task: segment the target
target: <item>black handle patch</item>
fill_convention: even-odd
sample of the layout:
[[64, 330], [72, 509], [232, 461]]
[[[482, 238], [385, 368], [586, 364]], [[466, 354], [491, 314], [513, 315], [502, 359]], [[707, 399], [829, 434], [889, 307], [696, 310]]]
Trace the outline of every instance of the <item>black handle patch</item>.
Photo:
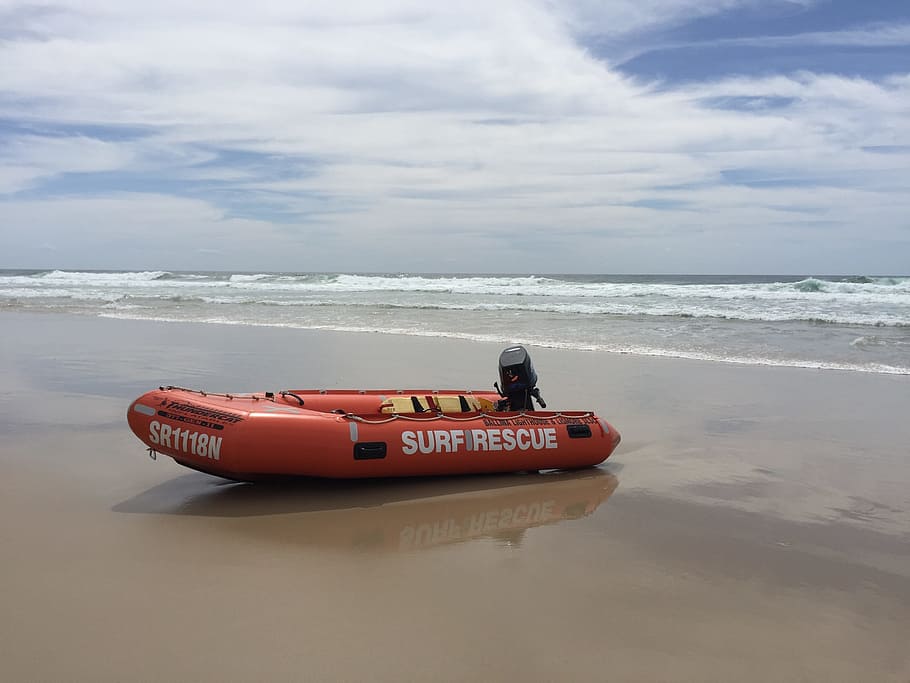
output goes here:
[[586, 424], [570, 424], [566, 425], [568, 434], [570, 438], [590, 438], [592, 435], [590, 426]]
[[355, 460], [363, 460], [382, 459], [386, 457], [387, 447], [386, 442], [361, 442], [354, 444], [353, 451], [353, 456]]

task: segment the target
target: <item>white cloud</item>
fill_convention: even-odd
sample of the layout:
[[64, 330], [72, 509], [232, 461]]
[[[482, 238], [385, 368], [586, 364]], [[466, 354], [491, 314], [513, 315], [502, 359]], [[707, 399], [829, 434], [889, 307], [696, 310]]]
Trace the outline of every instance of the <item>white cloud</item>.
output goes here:
[[[898, 188], [908, 179], [908, 112], [910, 76], [878, 82], [819, 75], [731, 80], [659, 90], [627, 79], [590, 55], [573, 37], [583, 24], [619, 33], [741, 4], [732, 0], [703, 3], [690, 0], [567, 5], [517, 0], [436, 8], [422, 3], [336, 3], [318, 8], [298, 3], [156, 3], [150, 6], [90, 0], [74, 8], [29, 13], [21, 3], [4, 3], [17, 37], [0, 42], [0, 116], [29, 130], [0, 136], [0, 192], [15, 193], [68, 173], [141, 173], [152, 179], [146, 194], [105, 195], [101, 189], [67, 199], [7, 199], [2, 227], [34, 225], [42, 240], [89, 267], [93, 253], [107, 267], [435, 269], [457, 260], [462, 270], [501, 270], [500, 251], [512, 244], [530, 268], [556, 270], [687, 270], [652, 255], [671, 242], [678, 258], [729, 260], [770, 233], [786, 236], [802, 222], [808, 236], [822, 231], [842, 248], [845, 265], [871, 223], [888, 240], [906, 241], [910, 199]], [[789, 98], [780, 108], [731, 111], [711, 107], [712, 100], [735, 98]], [[798, 180], [798, 187], [730, 185], [722, 180], [731, 168], [764, 180]], [[163, 196], [153, 179], [185, 182], [194, 199]], [[7, 229], [2, 236], [24, 263], [30, 241]], [[218, 149], [252, 154], [248, 162], [219, 162]], [[108, 126], [139, 128], [133, 137], [105, 136]], [[66, 125], [82, 132], [44, 137], [40, 131]], [[889, 155], [863, 150], [877, 145], [899, 150]], [[70, 238], [75, 225], [86, 234], [86, 242]]]
[[125, 146], [82, 136], [66, 137], [48, 137], [32, 134], [12, 136], [4, 142], [2, 153], [4, 172], [0, 173], [0, 193], [12, 193], [28, 188], [33, 182], [63, 173], [83, 173], [109, 171], [125, 168], [136, 160], [136, 155]]
[[[586, 35], [617, 36], [646, 29], [652, 30], [656, 27], [664, 27], [733, 9], [757, 4], [757, 0], [613, 0], [606, 2], [599, 0], [575, 0], [564, 2], [557, 0], [548, 0], [547, 5], [562, 18], [573, 31]], [[813, 0], [792, 3], [803, 5], [812, 4]]]
[[[724, 39], [719, 39], [698, 43], [698, 45], [729, 46], [753, 46], [771, 48], [790, 46], [808, 47], [815, 46], [876, 47], [895, 47], [910, 46], [910, 24], [872, 24], [860, 29], [832, 31], [805, 32], [782, 36], [774, 35]], [[680, 47], [697, 43], [676, 43], [671, 47]]]
[[233, 259], [235, 268], [245, 255], [255, 258], [262, 255], [269, 243], [278, 233], [268, 222], [227, 217], [223, 211], [204, 202], [148, 193], [144, 194], [121, 194], [100, 198], [91, 197], [12, 201], [5, 203], [3, 220], [0, 224], [0, 241], [32, 260], [26, 262], [52, 266], [44, 262], [43, 253], [47, 251], [77, 267], [142, 268], [146, 262], [170, 263], [172, 268], [201, 268], [212, 265], [212, 252]]

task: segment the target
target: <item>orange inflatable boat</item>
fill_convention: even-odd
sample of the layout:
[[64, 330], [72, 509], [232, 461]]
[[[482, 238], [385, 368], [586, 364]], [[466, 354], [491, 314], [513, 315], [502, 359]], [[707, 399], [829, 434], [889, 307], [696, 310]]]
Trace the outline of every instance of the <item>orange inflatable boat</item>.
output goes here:
[[250, 480], [270, 475], [295, 475], [340, 478], [389, 477], [584, 468], [604, 461], [618, 445], [621, 436], [610, 424], [589, 411], [538, 411], [530, 409], [532, 395], [543, 404], [536, 389], [536, 377], [525, 354], [520, 363], [530, 369], [533, 383], [519, 366], [517, 374], [501, 373], [507, 392], [418, 390], [302, 390], [240, 394], [216, 394], [169, 386], [145, 393], [128, 408], [128, 422], [133, 432], [155, 453], [163, 453], [189, 468], [236, 480]]

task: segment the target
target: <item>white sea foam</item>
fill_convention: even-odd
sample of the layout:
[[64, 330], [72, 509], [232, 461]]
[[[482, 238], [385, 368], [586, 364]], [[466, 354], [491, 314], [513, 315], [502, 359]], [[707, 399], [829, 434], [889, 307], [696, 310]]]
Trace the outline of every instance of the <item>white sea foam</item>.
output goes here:
[[54, 271], [32, 276], [0, 276], [0, 285], [38, 285], [35, 281], [52, 282], [58, 285], [117, 287], [141, 286], [156, 289], [212, 287], [226, 290], [245, 289], [264, 292], [329, 293], [419, 293], [499, 297], [559, 298], [574, 301], [590, 299], [606, 301], [647, 299], [652, 302], [681, 301], [684, 309], [691, 302], [774, 302], [827, 305], [840, 302], [852, 305], [887, 303], [910, 306], [910, 278], [881, 278], [865, 282], [832, 282], [812, 278], [796, 282], [765, 282], [728, 284], [653, 282], [603, 282], [542, 277], [478, 276], [459, 277], [335, 275], [306, 275], [234, 274], [227, 277], [195, 274], [175, 274], [164, 271], [149, 271], [137, 273], [102, 273]]
[[[315, 294], [342, 305], [383, 305], [391, 307], [475, 311], [506, 310], [587, 315], [672, 316], [775, 322], [797, 320], [875, 326], [910, 326], [910, 278], [883, 278], [860, 282], [829, 282], [812, 278], [797, 282], [769, 282], [726, 284], [649, 282], [597, 282], [537, 277], [452, 277], [335, 275], [275, 276], [268, 274], [234, 274], [229, 277], [149, 271], [137, 273], [104, 273], [55, 271], [28, 276], [0, 276], [0, 297], [59, 297], [85, 298], [85, 291], [108, 291], [113, 299], [118, 293], [134, 295], [138, 292], [167, 299], [206, 294], [210, 303], [286, 305], [307, 305]], [[383, 295], [383, 300], [355, 297], [371, 294]]]
[[126, 295], [122, 293], [91, 289], [78, 290], [61, 288], [46, 288], [39, 290], [32, 288], [18, 287], [0, 288], [0, 301], [7, 299], [46, 300], [66, 299], [78, 301], [96, 301], [111, 302], [123, 299]]
[[52, 281], [59, 284], [96, 285], [100, 284], [109, 285], [127, 285], [138, 282], [148, 282], [158, 280], [171, 273], [164, 271], [120, 272], [80, 272], [56, 270], [36, 276], [40, 279], [46, 281]]
[[910, 347], [910, 334], [906, 340], [902, 339], [887, 338], [874, 335], [868, 336], [861, 336], [853, 340], [850, 345], [854, 347], [864, 348], [877, 347]]
[[801, 279], [795, 282], [757, 278], [717, 283], [718, 278], [672, 277], [609, 278], [556, 276], [467, 276], [229, 273], [179, 273], [164, 271], [125, 273], [0, 271], [0, 304], [5, 312], [16, 309], [66, 311], [155, 319], [381, 332], [509, 342], [523, 339], [537, 345], [731, 362], [902, 373], [910, 363], [906, 353], [910, 340], [910, 278]]
[[228, 280], [233, 283], [244, 282], [254, 282], [274, 279], [274, 276], [269, 274], [232, 274]]

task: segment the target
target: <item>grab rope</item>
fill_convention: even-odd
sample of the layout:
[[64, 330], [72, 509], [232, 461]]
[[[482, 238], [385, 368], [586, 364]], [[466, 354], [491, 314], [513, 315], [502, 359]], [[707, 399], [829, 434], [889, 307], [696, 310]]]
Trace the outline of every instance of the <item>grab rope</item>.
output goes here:
[[[420, 413], [414, 415], [394, 413], [383, 419], [373, 420], [354, 413], [342, 413], [340, 417], [364, 424], [384, 424], [399, 420], [418, 422], [427, 422], [439, 420], [447, 420], [455, 422], [468, 422], [481, 417], [492, 420], [504, 422], [522, 418], [533, 420], [547, 420], [559, 418], [570, 419], [580, 419], [594, 417], [593, 412], [587, 412], [571, 415], [560, 412], [548, 413], [545, 419], [523, 411], [511, 415], [505, 416], [479, 411], [471, 416], [462, 417], [449, 413], [436, 412], [432, 414]], [[208, 392], [201, 390], [170, 385], [158, 387], [161, 390], [176, 390], [194, 393], [204, 396], [221, 396], [231, 399], [244, 399], [256, 401], [265, 400], [275, 401], [275, 394], [271, 392], [266, 392], [262, 395], [251, 394], [238, 396], [227, 393]], [[278, 393], [281, 397], [289, 396], [297, 400], [301, 407], [304, 403], [304, 399], [292, 392], [284, 391]], [[417, 417], [422, 414], [426, 417]]]
[[[170, 385], [165, 386], [159, 386], [159, 390], [165, 391], [170, 390], [175, 390], [198, 394], [202, 396], [219, 396], [224, 397], [230, 400], [239, 399], [244, 399], [256, 401], [267, 400], [275, 401], [275, 397], [273, 392], [265, 392], [261, 395], [253, 394], [237, 395], [229, 393], [209, 392], [202, 390]], [[280, 392], [281, 396], [290, 395], [302, 402], [302, 399], [290, 392]]]
[[479, 417], [506, 422], [516, 419], [523, 418], [534, 420], [555, 419], [555, 418], [578, 419], [593, 417], [593, 413], [589, 412], [572, 415], [567, 415], [561, 412], [550, 413], [544, 418], [523, 412], [507, 416], [502, 416], [481, 412], [479, 414], [468, 417], [458, 417], [451, 414], [439, 413], [426, 417], [418, 417], [405, 414], [392, 414], [387, 418], [376, 420], [367, 419], [360, 415], [346, 413], [342, 417], [358, 422], [368, 424], [385, 424], [399, 419], [417, 422], [428, 422], [438, 420], [448, 420], [458, 422], [474, 421]]

